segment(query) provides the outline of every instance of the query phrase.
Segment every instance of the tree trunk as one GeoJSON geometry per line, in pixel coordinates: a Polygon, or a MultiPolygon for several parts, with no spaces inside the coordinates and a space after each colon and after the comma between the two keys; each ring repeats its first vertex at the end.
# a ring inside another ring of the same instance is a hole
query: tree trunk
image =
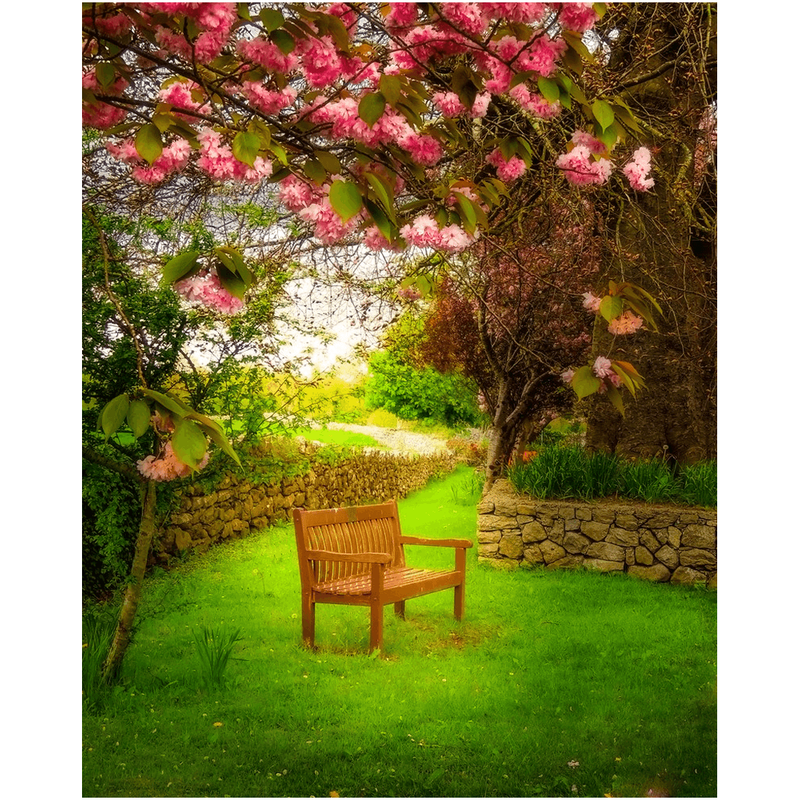
{"type": "Polygon", "coordinates": [[[149,480],[144,482],[141,490],[142,498],[142,516],[129,578],[124,594],[123,601],[114,638],[103,668],[103,681],[110,682],[117,676],[131,638],[131,633],[141,596],[142,586],[155,527],[156,484],[149,480]]]}
{"type": "MultiPolygon", "coordinates": [[[[663,179],[661,187],[626,207],[615,230],[620,253],[607,264],[606,278],[630,280],[654,294],[665,314],[655,316],[659,330],[617,337],[613,343],[605,321],[598,316],[593,339],[593,358],[613,350],[611,358],[632,362],[644,377],[646,386],[634,399],[625,391],[625,417],[621,416],[603,396],[593,396],[588,403],[586,449],[617,453],[624,457],[650,458],[660,454],[683,464],[716,458],[716,338],[715,255],[711,248],[701,249],[693,240],[689,224],[677,211],[663,179]]],[[[662,164],[669,155],[664,147],[662,164]]]]}

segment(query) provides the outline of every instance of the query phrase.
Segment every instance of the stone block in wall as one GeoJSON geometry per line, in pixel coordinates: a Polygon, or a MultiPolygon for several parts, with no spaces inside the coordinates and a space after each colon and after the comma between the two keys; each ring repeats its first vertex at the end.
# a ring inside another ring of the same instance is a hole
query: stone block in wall
{"type": "Polygon", "coordinates": [[[512,517],[516,517],[517,513],[517,502],[516,497],[499,493],[493,496],[494,506],[494,514],[496,515],[512,517]]]}
{"type": "Polygon", "coordinates": [[[536,504],[523,501],[517,503],[517,514],[527,516],[534,517],[536,512],[536,504]]]}
{"type": "Polygon", "coordinates": [[[590,558],[595,558],[603,560],[625,562],[625,551],[623,547],[611,543],[603,542],[595,542],[589,546],[585,552],[585,555],[590,558]]]}
{"type": "Polygon", "coordinates": [[[616,526],[622,528],[629,530],[638,530],[640,524],[639,521],[633,513],[617,512],[616,517],[616,526]]]}
{"type": "Polygon", "coordinates": [[[586,557],[583,562],[583,566],[587,569],[604,572],[616,571],[620,571],[624,569],[624,564],[619,561],[606,560],[597,558],[592,558],[586,557]]]}
{"type": "Polygon", "coordinates": [[[485,543],[487,544],[478,544],[477,549],[477,556],[480,558],[491,558],[495,557],[499,549],[499,544],[485,543]]]}
{"type": "Polygon", "coordinates": [[[558,544],[563,546],[563,542],[565,533],[565,527],[564,520],[556,517],[553,521],[548,534],[548,538],[558,544]]]}
{"type": "Polygon", "coordinates": [[[479,515],[492,514],[494,510],[494,502],[489,498],[484,498],[478,503],[477,508],[477,512],[479,515]]]}
{"type": "Polygon", "coordinates": [[[662,544],[650,530],[644,528],[639,530],[639,543],[648,549],[651,553],[655,553],[662,544]]]}
{"type": "Polygon", "coordinates": [[[585,521],[592,521],[592,508],[583,506],[575,509],[575,514],[576,518],[585,521]]]}
{"type": "Polygon", "coordinates": [[[614,523],[617,515],[615,510],[604,508],[591,508],[592,519],[594,522],[607,525],[614,523]]]}
{"type": "Polygon", "coordinates": [[[682,549],[679,554],[679,558],[681,566],[696,567],[712,567],[716,568],[717,561],[714,553],[707,550],[697,549],[682,549]]]}
{"type": "Polygon", "coordinates": [[[477,533],[477,539],[478,543],[499,543],[502,536],[501,530],[485,531],[478,531],[477,533]]]}
{"type": "Polygon", "coordinates": [[[190,534],[182,528],[175,528],[175,540],[174,542],[176,551],[187,550],[192,547],[192,539],[190,534]]]}
{"type": "Polygon", "coordinates": [[[671,574],[670,570],[662,564],[655,564],[651,566],[634,565],[628,568],[628,574],[632,575],[638,578],[658,582],[666,582],[670,580],[671,574]]]}
{"type": "Polygon", "coordinates": [[[540,550],[546,564],[552,563],[562,558],[567,554],[563,547],[547,539],[539,544],[540,550]]]}
{"type": "Polygon", "coordinates": [[[542,541],[548,538],[547,532],[540,522],[534,520],[524,525],[521,529],[523,542],[526,543],[537,542],[542,541]]]}
{"type": "Polygon", "coordinates": [[[507,558],[518,559],[523,556],[523,544],[521,534],[517,533],[504,533],[499,543],[499,553],[507,558]]]}
{"type": "Polygon", "coordinates": [[[650,566],[654,564],[654,555],[645,547],[639,546],[635,548],[635,563],[639,565],[650,566]]]}
{"type": "Polygon", "coordinates": [[[693,512],[681,512],[678,518],[678,522],[683,526],[694,524],[698,523],[700,519],[699,514],[693,511],[693,512]]]}
{"type": "Polygon", "coordinates": [[[635,548],[631,547],[625,547],[625,561],[626,565],[630,566],[635,564],[636,562],[635,548]]]}
{"type": "Polygon", "coordinates": [[[516,517],[509,517],[490,515],[482,515],[478,517],[478,530],[501,530],[517,528],[516,517]]]}
{"type": "Polygon", "coordinates": [[[679,566],[673,573],[671,579],[672,583],[689,585],[699,583],[705,584],[708,579],[707,573],[684,566],[679,566]]]}
{"type": "Polygon", "coordinates": [[[679,565],[679,558],[677,552],[667,545],[664,545],[655,552],[655,557],[662,563],[672,570],[676,569],[679,565]]]}
{"type": "Polygon", "coordinates": [[[584,560],[583,556],[579,555],[567,555],[547,565],[547,569],[576,569],[583,566],[584,560]]]}
{"type": "Polygon", "coordinates": [[[566,518],[564,522],[565,526],[565,531],[576,531],[580,530],[582,522],[578,518],[573,516],[572,518],[567,519],[566,518]]]}
{"type": "Polygon", "coordinates": [[[587,536],[594,541],[600,541],[605,538],[609,531],[610,525],[591,521],[582,521],[580,528],[581,533],[587,536]]]}
{"type": "Polygon", "coordinates": [[[678,512],[658,511],[647,519],[647,527],[653,529],[667,528],[674,525],[678,518],[678,512]]]}
{"type": "Polygon", "coordinates": [[[545,560],[540,548],[536,543],[524,546],[523,555],[524,561],[530,564],[544,564],[545,560]]]}
{"type": "Polygon", "coordinates": [[[677,550],[681,545],[682,532],[678,527],[670,526],[667,530],[667,541],[670,546],[677,550]]]}
{"type": "Polygon", "coordinates": [[[592,543],[592,540],[582,534],[572,531],[564,533],[562,545],[567,552],[571,554],[584,554],[588,548],[592,543]]]}
{"type": "Polygon", "coordinates": [[[251,524],[254,529],[260,530],[268,527],[269,523],[269,519],[265,516],[258,517],[253,517],[251,520],[251,524]]]}
{"type": "Polygon", "coordinates": [[[624,547],[636,547],[639,543],[639,535],[637,531],[632,531],[617,527],[610,527],[609,531],[605,539],[606,542],[624,547]]]}
{"type": "Polygon", "coordinates": [[[690,524],[686,528],[681,539],[681,543],[683,547],[688,547],[706,549],[714,549],[716,546],[716,528],[711,528],[704,524],[690,524]]]}

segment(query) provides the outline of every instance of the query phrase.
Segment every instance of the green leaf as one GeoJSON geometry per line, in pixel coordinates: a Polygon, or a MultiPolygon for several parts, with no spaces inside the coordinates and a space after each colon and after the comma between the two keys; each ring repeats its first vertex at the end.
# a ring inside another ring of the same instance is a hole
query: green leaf
{"type": "Polygon", "coordinates": [[[163,150],[163,144],[160,131],[155,124],[150,123],[141,127],[137,133],[135,139],[135,148],[138,154],[151,165],[161,154],[163,150]]]}
{"type": "Polygon", "coordinates": [[[461,217],[465,231],[470,235],[474,234],[477,224],[477,216],[475,207],[463,193],[457,191],[453,193],[456,199],[457,204],[461,211],[461,217]]]}
{"type": "Polygon", "coordinates": [[[391,106],[394,106],[400,99],[402,92],[402,85],[400,79],[396,76],[383,74],[380,79],[379,84],[380,92],[391,106]]]}
{"type": "Polygon", "coordinates": [[[102,87],[107,88],[114,82],[116,75],[116,71],[112,63],[106,62],[101,62],[96,68],[95,72],[98,82],[102,87]]]}
{"type": "Polygon", "coordinates": [[[636,390],[636,385],[626,371],[620,367],[616,362],[612,362],[611,368],[620,378],[625,386],[635,398],[636,390]]]}
{"type": "Polygon", "coordinates": [[[271,40],[281,51],[285,55],[287,55],[294,51],[296,46],[295,39],[286,30],[278,29],[269,34],[271,40]]]}
{"type": "Polygon", "coordinates": [[[387,214],[393,215],[394,211],[393,194],[392,187],[380,176],[371,172],[366,172],[365,177],[373,190],[378,200],[382,205],[387,214]]]}
{"type": "Polygon", "coordinates": [[[172,446],[177,459],[194,470],[207,451],[208,443],[206,437],[196,423],[190,419],[184,418],[177,421],[172,438],[172,446]]]}
{"type": "Polygon", "coordinates": [[[364,204],[369,214],[375,223],[382,235],[390,242],[396,239],[397,231],[379,205],[367,198],[363,198],[364,204]]]}
{"type": "Polygon", "coordinates": [[[368,93],[364,95],[359,103],[358,110],[359,117],[371,127],[372,127],[383,114],[386,106],[386,100],[382,93],[377,92],[373,93],[368,93]]]}
{"type": "Polygon", "coordinates": [[[126,419],[127,423],[135,438],[142,436],[150,427],[150,409],[147,403],[139,399],[131,401],[127,412],[126,419]]]}
{"type": "Polygon", "coordinates": [[[341,164],[337,157],[328,151],[318,150],[314,150],[314,156],[329,174],[337,174],[341,172],[341,164]]]}
{"type": "Polygon", "coordinates": [[[606,102],[602,100],[595,100],[592,106],[592,113],[594,117],[601,126],[603,130],[607,129],[615,120],[614,112],[611,106],[606,102]]]}
{"type": "Polygon", "coordinates": [[[558,84],[554,81],[544,77],[540,77],[537,82],[538,88],[543,97],[550,103],[558,101],[560,98],[560,90],[558,84]]]}
{"type": "Polygon", "coordinates": [[[278,10],[269,8],[263,8],[259,13],[259,18],[268,33],[272,33],[281,27],[285,21],[283,16],[278,10]]]}
{"type": "Polygon", "coordinates": [[[162,281],[166,284],[170,284],[188,275],[188,274],[197,267],[198,251],[187,251],[171,259],[164,267],[162,281]]]}
{"type": "Polygon", "coordinates": [[[176,415],[180,418],[184,417],[187,413],[193,411],[189,406],[176,398],[150,389],[141,389],[142,393],[155,401],[170,412],[176,415]]]}
{"type": "Polygon", "coordinates": [[[607,388],[606,395],[618,412],[624,417],[624,405],[622,396],[618,388],[612,385],[607,388]]]}
{"type": "Polygon", "coordinates": [[[601,301],[599,309],[600,314],[609,322],[622,314],[624,308],[624,304],[622,298],[617,296],[605,296],[601,301]]]}
{"type": "Polygon", "coordinates": [[[101,412],[101,426],[107,440],[116,432],[125,420],[129,406],[129,400],[126,394],[121,394],[116,397],[107,403],[101,412]]]}
{"type": "Polygon", "coordinates": [[[332,182],[329,198],[332,207],[340,217],[345,224],[348,221],[360,211],[362,207],[362,198],[358,187],[353,183],[349,181],[337,181],[332,182]]]}
{"type": "Polygon", "coordinates": [[[239,161],[251,167],[253,167],[261,146],[261,139],[257,134],[248,132],[240,131],[234,138],[232,144],[232,151],[235,158],[239,161]]]}
{"type": "Polygon", "coordinates": [[[233,296],[240,300],[244,300],[244,296],[247,289],[247,284],[234,272],[230,270],[222,264],[218,264],[216,268],[217,275],[223,288],[233,296]]]}
{"type": "Polygon", "coordinates": [[[582,399],[594,393],[599,389],[601,382],[593,373],[591,366],[585,366],[576,370],[571,382],[572,387],[579,399],[582,399]]]}
{"type": "Polygon", "coordinates": [[[328,178],[328,174],[324,167],[317,161],[314,159],[308,158],[303,165],[303,170],[308,177],[318,185],[322,185],[328,178]]]}
{"type": "Polygon", "coordinates": [[[228,440],[222,432],[214,428],[206,428],[205,431],[210,439],[240,466],[241,466],[240,460],[228,440]]]}

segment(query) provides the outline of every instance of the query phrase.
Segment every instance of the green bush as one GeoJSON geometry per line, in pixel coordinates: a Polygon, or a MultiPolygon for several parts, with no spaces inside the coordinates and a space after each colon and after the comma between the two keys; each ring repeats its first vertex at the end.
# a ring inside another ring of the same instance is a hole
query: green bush
{"type": "Polygon", "coordinates": [[[420,369],[403,362],[391,351],[378,351],[370,357],[370,375],[367,382],[365,400],[367,409],[383,408],[403,419],[410,420],[432,420],[450,427],[479,424],[482,416],[477,404],[477,389],[474,382],[457,373],[443,374],[430,367],[420,369]]]}

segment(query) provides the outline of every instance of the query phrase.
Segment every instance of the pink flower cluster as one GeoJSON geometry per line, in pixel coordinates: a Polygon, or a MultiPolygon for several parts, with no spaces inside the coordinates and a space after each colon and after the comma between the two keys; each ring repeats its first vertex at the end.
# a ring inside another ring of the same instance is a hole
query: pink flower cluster
{"type": "Polygon", "coordinates": [[[201,31],[193,43],[182,33],[160,25],[156,26],[155,33],[156,40],[161,47],[186,59],[194,58],[198,63],[207,64],[220,54],[229,37],[232,28],[238,16],[236,3],[147,3],[141,4],[141,9],[148,13],[160,12],[172,15],[183,14],[194,21],[201,31]]]}
{"type": "MultiPolygon", "coordinates": [[[[328,197],[325,193],[318,199],[297,212],[300,218],[314,225],[314,237],[324,244],[332,244],[340,240],[355,229],[364,212],[362,211],[344,223],[338,213],[333,208],[328,197]]],[[[324,187],[329,191],[330,187],[324,187]]]]}
{"type": "MultiPolygon", "coordinates": [[[[105,130],[119,124],[127,115],[127,110],[97,100],[92,102],[84,100],[82,104],[82,121],[83,125],[105,130]]],[[[91,70],[82,75],[82,88],[87,89],[97,94],[115,97],[120,96],[129,85],[128,81],[120,75],[108,86],[103,86],[97,78],[95,70],[91,70]]]]}
{"type": "Polygon", "coordinates": [[[577,32],[582,33],[592,28],[599,17],[593,7],[593,3],[587,3],[570,2],[559,4],[560,10],[558,21],[566,29],[577,32]]]}
{"type": "Polygon", "coordinates": [[[626,310],[622,315],[612,320],[609,324],[608,328],[609,332],[615,335],[624,335],[633,333],[643,326],[643,319],[633,314],[630,310],[626,310]]]}
{"type": "Polygon", "coordinates": [[[189,302],[197,303],[225,314],[232,314],[241,310],[244,305],[242,301],[229,293],[222,285],[216,272],[210,272],[204,271],[179,281],[174,284],[175,291],[189,302]]]}
{"type": "Polygon", "coordinates": [[[623,173],[628,179],[632,188],[638,191],[646,191],[654,186],[654,179],[649,177],[651,168],[651,155],[650,150],[646,147],[640,147],[634,152],[632,160],[623,167],[623,173]]]}
{"type": "Polygon", "coordinates": [[[507,162],[499,149],[496,149],[486,156],[486,162],[496,167],[498,178],[507,183],[515,180],[525,173],[527,168],[525,162],[517,156],[512,156],[507,162]]]}
{"type": "Polygon", "coordinates": [[[191,146],[185,139],[177,138],[163,149],[161,155],[148,167],[135,148],[134,139],[123,140],[120,144],[107,143],[106,148],[111,155],[124,162],[133,165],[132,175],[136,181],[147,184],[156,184],[162,182],[170,175],[182,169],[188,161],[191,153],[191,146]]]}
{"type": "MultiPolygon", "coordinates": [[[[174,107],[180,109],[195,111],[205,115],[210,110],[209,105],[195,100],[191,93],[200,91],[201,87],[193,81],[177,81],[160,90],[159,97],[162,102],[168,103],[174,107]]],[[[196,122],[196,116],[176,114],[176,116],[191,122],[196,122]]]]}
{"type": "Polygon", "coordinates": [[[601,302],[601,298],[596,296],[592,292],[587,292],[582,295],[584,299],[583,304],[584,308],[595,313],[599,311],[601,302]]]}
{"type": "MultiPolygon", "coordinates": [[[[158,457],[151,455],[137,462],[137,470],[146,478],[156,481],[168,481],[189,476],[192,471],[191,467],[180,461],[175,454],[171,441],[168,441],[158,457]]],[[[198,470],[204,468],[209,460],[209,454],[207,450],[197,467],[198,470]]]]}
{"type": "Polygon", "coordinates": [[[457,225],[452,224],[440,229],[435,220],[428,215],[424,214],[417,217],[413,222],[402,227],[400,233],[408,243],[417,247],[438,249],[450,253],[455,253],[463,250],[475,241],[476,237],[468,234],[457,225]]]}
{"type": "Polygon", "coordinates": [[[253,168],[235,158],[230,147],[222,143],[222,138],[220,133],[210,128],[204,128],[199,132],[197,137],[200,143],[200,156],[196,165],[214,179],[220,181],[233,180],[251,183],[256,183],[272,174],[272,163],[259,156],[255,158],[253,168]]]}
{"type": "MultiPolygon", "coordinates": [[[[621,385],[621,379],[612,368],[612,362],[608,359],[602,356],[598,356],[593,365],[593,372],[602,382],[608,381],[612,385],[618,387],[621,385]]],[[[603,391],[602,385],[599,391],[603,391]]]]}
{"type": "Polygon", "coordinates": [[[540,95],[530,90],[523,82],[510,89],[508,93],[523,109],[543,119],[551,119],[560,114],[562,108],[560,103],[556,101],[551,103],[546,100],[540,95]]]}
{"type": "Polygon", "coordinates": [[[298,60],[294,52],[284,54],[277,45],[265,39],[258,38],[251,40],[240,39],[236,45],[238,54],[244,59],[253,63],[272,73],[287,73],[296,68],[298,60]]]}
{"type": "Polygon", "coordinates": [[[296,90],[288,86],[279,91],[272,91],[265,84],[253,81],[247,81],[242,84],[242,92],[251,105],[266,114],[276,114],[281,110],[292,106],[296,100],[297,94],[296,90]]]}
{"type": "Polygon", "coordinates": [[[578,145],[565,154],[560,155],[556,161],[556,166],[562,170],[566,179],[574,185],[602,184],[607,182],[612,170],[612,163],[607,159],[592,160],[589,147],[585,145],[578,145]]]}
{"type": "MultiPolygon", "coordinates": [[[[455,92],[437,92],[433,94],[432,99],[445,117],[453,118],[467,113],[468,109],[463,104],[458,96],[455,92]]],[[[485,92],[477,95],[471,109],[468,114],[474,118],[485,117],[491,97],[490,93],[485,92]]]]}

